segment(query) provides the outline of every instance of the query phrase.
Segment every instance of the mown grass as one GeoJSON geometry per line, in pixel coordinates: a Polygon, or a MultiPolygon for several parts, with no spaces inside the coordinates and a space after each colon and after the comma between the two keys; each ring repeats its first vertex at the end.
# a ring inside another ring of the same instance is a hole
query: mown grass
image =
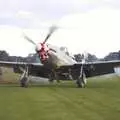
{"type": "Polygon", "coordinates": [[[2,76],[0,76],[0,84],[1,82],[10,83],[18,83],[18,80],[20,76],[20,74],[18,74],[14,73],[12,68],[10,68],[2,67],[2,76]]]}
{"type": "MultiPolygon", "coordinates": [[[[120,93],[120,78],[115,76],[110,76],[112,77],[99,77],[88,79],[88,83],[86,88],[84,89],[76,88],[76,85],[70,82],[60,83],[62,84],[56,85],[57,84],[51,85],[46,84],[44,85],[31,85],[27,88],[20,88],[18,84],[1,84],[0,87],[0,120],[119,120],[120,118],[120,96],[119,91],[120,93]]],[[[9,79],[14,80],[11,75],[9,79]]]]}

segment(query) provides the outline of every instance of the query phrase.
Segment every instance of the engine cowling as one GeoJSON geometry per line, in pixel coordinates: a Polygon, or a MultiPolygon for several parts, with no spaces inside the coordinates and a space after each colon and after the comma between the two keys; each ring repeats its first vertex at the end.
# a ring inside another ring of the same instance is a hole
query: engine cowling
{"type": "Polygon", "coordinates": [[[49,50],[47,46],[43,43],[41,43],[37,46],[36,50],[40,57],[40,59],[42,63],[46,61],[49,57],[49,50]]]}

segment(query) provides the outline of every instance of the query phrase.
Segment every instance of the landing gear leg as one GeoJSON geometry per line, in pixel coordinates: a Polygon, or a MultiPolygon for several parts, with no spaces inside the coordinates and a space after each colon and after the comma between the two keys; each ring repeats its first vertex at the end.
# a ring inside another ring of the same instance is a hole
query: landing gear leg
{"type": "Polygon", "coordinates": [[[53,83],[54,79],[55,80],[59,83],[60,83],[60,81],[58,77],[58,74],[54,71],[56,70],[52,70],[50,74],[49,75],[49,82],[53,83]]]}
{"type": "Polygon", "coordinates": [[[76,82],[78,87],[83,88],[85,88],[86,84],[86,78],[84,77],[79,77],[76,82]]]}
{"type": "Polygon", "coordinates": [[[59,82],[60,84],[60,78],[59,80],[58,75],[55,71],[54,76],[55,74],[55,78],[58,84],[59,82]]]}
{"type": "Polygon", "coordinates": [[[80,75],[77,80],[76,82],[78,87],[83,88],[85,88],[87,81],[86,80],[86,76],[84,72],[83,67],[81,69],[80,75]]]}
{"type": "Polygon", "coordinates": [[[26,67],[20,79],[20,86],[23,87],[28,87],[28,81],[29,83],[28,74],[28,67],[26,67]]]}
{"type": "Polygon", "coordinates": [[[49,82],[52,83],[53,83],[54,79],[54,72],[53,69],[49,75],[49,82]]]}
{"type": "Polygon", "coordinates": [[[27,80],[28,78],[27,77],[23,77],[20,81],[20,86],[23,87],[28,87],[27,80]]]}
{"type": "Polygon", "coordinates": [[[73,80],[71,68],[70,70],[69,68],[68,72],[68,76],[70,80],[73,80]]]}
{"type": "Polygon", "coordinates": [[[52,83],[53,83],[54,79],[52,74],[49,74],[49,82],[52,83]]]}

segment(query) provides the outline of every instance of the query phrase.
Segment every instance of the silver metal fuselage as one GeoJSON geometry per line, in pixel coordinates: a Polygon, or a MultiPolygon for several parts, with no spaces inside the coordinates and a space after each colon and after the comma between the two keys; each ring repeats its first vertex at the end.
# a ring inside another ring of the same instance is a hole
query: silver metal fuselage
{"type": "Polygon", "coordinates": [[[58,47],[48,44],[49,45],[47,45],[50,50],[49,53],[49,58],[47,59],[47,63],[48,63],[53,66],[59,67],[65,65],[72,65],[76,63],[76,61],[72,58],[73,57],[67,54],[66,55],[66,51],[62,50],[58,47]]]}

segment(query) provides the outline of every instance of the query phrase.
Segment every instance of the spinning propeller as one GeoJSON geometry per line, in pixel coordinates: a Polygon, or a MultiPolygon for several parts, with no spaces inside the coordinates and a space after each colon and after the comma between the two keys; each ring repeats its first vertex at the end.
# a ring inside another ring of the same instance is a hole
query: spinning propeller
{"type": "Polygon", "coordinates": [[[36,43],[28,37],[25,35],[24,34],[24,38],[34,45],[36,46],[36,43]]]}
{"type": "Polygon", "coordinates": [[[43,44],[45,44],[50,36],[51,36],[54,31],[58,29],[57,28],[56,26],[52,26],[52,28],[51,26],[48,34],[43,42],[43,44]]]}
{"type": "MultiPolygon", "coordinates": [[[[56,26],[52,26],[51,28],[50,26],[49,32],[45,38],[45,40],[41,43],[44,44],[45,44],[53,33],[57,28],[56,26]]],[[[36,46],[37,45],[34,41],[24,34],[24,38],[34,45],[36,46]]]]}
{"type": "Polygon", "coordinates": [[[52,26],[51,28],[50,26],[49,32],[45,38],[43,42],[38,45],[32,40],[28,37],[25,35],[24,34],[24,38],[34,45],[35,45],[36,49],[36,50],[39,54],[42,61],[46,60],[47,49],[45,45],[45,44],[53,33],[57,28],[56,26],[52,26]]]}

